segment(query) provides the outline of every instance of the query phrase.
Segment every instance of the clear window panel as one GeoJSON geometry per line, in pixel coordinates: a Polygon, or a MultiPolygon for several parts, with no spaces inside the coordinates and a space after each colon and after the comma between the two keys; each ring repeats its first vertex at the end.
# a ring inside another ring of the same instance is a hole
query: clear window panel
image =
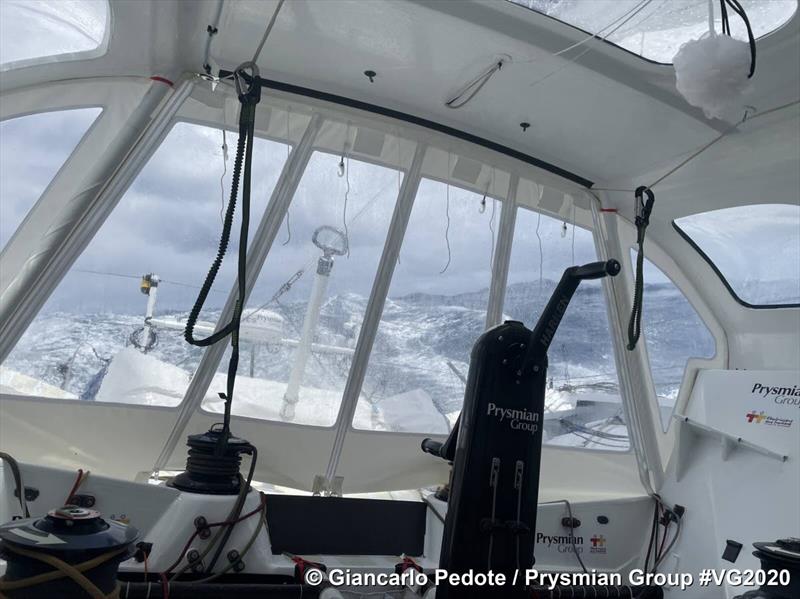
{"type": "Polygon", "coordinates": [[[716,268],[737,298],[753,306],[800,305],[800,206],[785,204],[759,204],[727,208],[686,216],[676,220],[675,224],[707,257],[716,268]]]}
{"type": "Polygon", "coordinates": [[[22,221],[101,112],[101,108],[86,108],[53,112],[39,113],[7,120],[0,122],[0,251],[4,247],[22,221]]]}
{"type": "Polygon", "coordinates": [[[501,209],[500,201],[486,198],[484,207],[483,196],[451,185],[423,179],[417,194],[378,330],[358,405],[359,413],[369,413],[369,420],[357,417],[353,424],[358,429],[437,434],[447,434],[461,409],[472,345],[485,329],[493,250],[501,209]]]}
{"type": "MultiPolygon", "coordinates": [[[[399,171],[348,158],[341,167],[341,156],[317,152],[312,155],[290,205],[288,214],[266,260],[244,312],[240,338],[240,358],[232,411],[236,415],[314,426],[332,426],[336,420],[367,303],[402,179],[399,171]]],[[[222,413],[224,404],[217,394],[225,390],[229,348],[208,390],[202,405],[206,410],[222,413]]],[[[355,418],[368,421],[370,412],[360,409],[355,418]]]]}
{"type": "MultiPolygon", "coordinates": [[[[712,358],[716,351],[716,344],[713,336],[687,299],[674,283],[645,257],[644,264],[644,312],[642,327],[646,342],[652,377],[655,387],[662,427],[665,433],[669,428],[687,361],[691,358],[712,358]]],[[[636,264],[637,252],[631,249],[631,263],[636,264]]]]}
{"type": "Polygon", "coordinates": [[[4,66],[10,63],[85,52],[98,51],[106,39],[110,12],[108,0],[1,0],[0,5],[0,65],[4,66]]]}
{"type": "MultiPolygon", "coordinates": [[[[550,346],[545,402],[543,442],[548,445],[601,450],[627,450],[629,445],[627,425],[621,400],[604,296],[601,281],[583,281],[575,294],[550,346]]],[[[505,318],[522,321],[529,328],[533,328],[566,267],[597,261],[592,232],[558,219],[520,207],[517,213],[504,309],[505,318]]]]}
{"type": "MultiPolygon", "coordinates": [[[[650,60],[662,63],[670,63],[682,44],[708,33],[709,0],[671,0],[659,2],[644,2],[640,0],[508,0],[513,3],[546,15],[600,37],[631,52],[650,60]]],[[[747,15],[756,38],[769,34],[788,22],[797,10],[797,0],[739,0],[747,15]]],[[[729,10],[731,34],[735,39],[747,41],[747,30],[744,21],[729,10]]],[[[721,13],[718,1],[713,6],[716,33],[721,33],[721,13]]]]}
{"type": "MultiPolygon", "coordinates": [[[[226,138],[230,151],[226,162],[222,147],[224,134],[218,129],[178,122],[63,280],[0,368],[0,390],[25,395],[155,405],[179,404],[204,350],[187,345],[182,337],[185,320],[217,249],[222,220],[223,203],[227,202],[237,135],[227,131],[226,138]],[[148,327],[144,320],[150,306],[153,319],[148,327]]],[[[260,219],[287,155],[287,146],[256,138],[252,202],[253,223],[260,219]]],[[[210,333],[235,279],[240,209],[237,212],[231,244],[198,326],[198,334],[210,333]]]]}

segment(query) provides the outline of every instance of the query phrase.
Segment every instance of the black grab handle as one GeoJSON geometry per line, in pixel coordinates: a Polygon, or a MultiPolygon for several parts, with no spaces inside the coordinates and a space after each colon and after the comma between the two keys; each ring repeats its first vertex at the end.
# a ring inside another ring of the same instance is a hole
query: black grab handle
{"type": "Polygon", "coordinates": [[[581,281],[602,278],[608,276],[616,276],[621,270],[620,263],[616,260],[612,259],[607,261],[601,261],[567,268],[533,329],[529,345],[524,362],[526,368],[538,363],[545,357],[557,329],[571,300],[581,281]]]}
{"type": "Polygon", "coordinates": [[[443,443],[435,441],[429,438],[425,438],[421,443],[421,447],[424,453],[427,453],[438,457],[442,457],[441,452],[443,445],[443,443]]]}
{"type": "Polygon", "coordinates": [[[620,263],[616,260],[612,259],[607,261],[602,261],[591,263],[573,268],[571,275],[572,276],[581,280],[589,280],[602,278],[606,276],[615,276],[620,273],[621,268],[620,263]]]}

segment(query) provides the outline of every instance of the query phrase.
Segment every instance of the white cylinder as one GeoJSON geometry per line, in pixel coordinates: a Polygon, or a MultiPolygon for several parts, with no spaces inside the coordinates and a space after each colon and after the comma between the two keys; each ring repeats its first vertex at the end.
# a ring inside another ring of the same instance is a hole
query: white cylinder
{"type": "Polygon", "coordinates": [[[329,280],[329,274],[332,267],[332,258],[323,255],[319,260],[311,295],[307,308],[300,340],[295,354],[295,358],[290,375],[281,410],[281,417],[285,420],[293,420],[295,412],[295,405],[299,398],[299,390],[307,362],[310,356],[312,343],[316,331],[320,313],[329,280]]]}

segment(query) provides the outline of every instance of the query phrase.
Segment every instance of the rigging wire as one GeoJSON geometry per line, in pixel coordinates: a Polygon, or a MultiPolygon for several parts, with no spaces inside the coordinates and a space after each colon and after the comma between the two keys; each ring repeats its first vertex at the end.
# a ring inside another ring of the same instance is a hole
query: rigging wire
{"type": "Polygon", "coordinates": [[[226,205],[226,197],[224,185],[224,180],[227,173],[228,149],[226,138],[226,131],[223,125],[222,132],[222,141],[223,171],[219,181],[220,185],[221,201],[220,211],[219,214],[221,222],[224,224],[224,213],[226,205]]]}
{"type": "Polygon", "coordinates": [[[348,200],[350,192],[350,176],[349,171],[350,159],[347,151],[348,149],[350,134],[350,124],[348,121],[340,166],[344,165],[344,173],[346,184],[346,188],[344,196],[342,220],[347,250],[346,252],[346,256],[349,260],[350,254],[350,246],[349,231],[347,221],[347,212],[348,200]]]}
{"type": "MultiPolygon", "coordinates": [[[[489,227],[491,234],[491,244],[490,259],[489,266],[491,271],[494,267],[495,238],[494,222],[496,209],[496,199],[491,196],[492,204],[492,209],[489,222],[489,227]]],[[[492,170],[491,181],[491,188],[494,189],[495,170],[493,166],[492,170]]]]}
{"type": "Polygon", "coordinates": [[[286,0],[279,0],[275,9],[270,19],[258,46],[253,56],[252,61],[253,63],[257,63],[263,48],[273,28],[279,13],[285,1],[286,0]]]}
{"type": "MultiPolygon", "coordinates": [[[[543,291],[543,244],[540,232],[541,216],[541,212],[537,212],[537,223],[535,231],[536,236],[538,241],[539,257],[539,296],[540,298],[543,291]]],[[[540,186],[540,201],[541,199],[541,188],[540,186]]]]}
{"type": "Polygon", "coordinates": [[[471,101],[482,89],[493,75],[501,70],[506,58],[501,57],[500,59],[495,61],[489,68],[472,80],[463,86],[455,95],[445,102],[445,106],[451,109],[457,109],[461,108],[471,101]]]}
{"type": "MultiPolygon", "coordinates": [[[[613,31],[601,37],[601,34],[618,23],[618,22],[627,17],[633,12],[643,8],[653,0],[642,0],[639,4],[635,5],[630,9],[600,29],[575,43],[552,54],[553,57],[562,55],[593,40],[604,41],[613,31]]],[[[541,59],[538,57],[532,57],[524,60],[515,60],[513,64],[523,64],[535,62],[541,59]]]]}
{"type": "Polygon", "coordinates": [[[450,266],[451,260],[451,249],[449,237],[450,223],[450,181],[449,183],[452,154],[448,152],[448,161],[447,176],[448,178],[446,186],[446,218],[445,239],[447,251],[447,261],[444,267],[439,274],[444,274],[450,266]]]}
{"type": "MultiPolygon", "coordinates": [[[[77,268],[72,271],[87,274],[92,274],[96,275],[130,279],[141,280],[141,275],[132,275],[113,272],[84,269],[77,269],[77,268]]],[[[202,286],[160,278],[159,279],[159,283],[166,283],[178,286],[196,289],[200,289],[202,286]]],[[[228,293],[224,291],[211,289],[212,292],[221,293],[228,293]]]]}
{"type": "MultiPolygon", "coordinates": [[[[554,75],[573,65],[586,54],[593,49],[589,46],[580,53],[566,61],[566,62],[542,77],[532,82],[529,87],[537,85],[554,75]]],[[[617,31],[653,2],[653,0],[645,0],[640,4],[629,12],[625,19],[600,38],[601,41],[605,41],[611,35],[617,31]]],[[[662,5],[666,3],[666,0],[663,0],[662,5]]]]}
{"type": "MultiPolygon", "coordinates": [[[[738,129],[742,124],[787,108],[800,104],[800,99],[799,99],[772,108],[754,115],[750,115],[750,109],[746,109],[742,118],[736,123],[705,144],[693,151],[688,157],[681,161],[649,185],[645,186],[651,189],[662,182],[729,134],[738,129]]],[[[635,192],[635,189],[625,188],[614,188],[592,187],[592,191],[603,191],[610,192],[631,193],[635,192]]]]}
{"type": "Polygon", "coordinates": [[[215,13],[215,17],[213,21],[213,25],[209,25],[206,30],[208,35],[206,39],[204,51],[203,68],[206,74],[211,74],[210,55],[211,46],[213,38],[218,32],[218,28],[223,7],[225,0],[218,0],[217,9],[215,13]]]}
{"type": "Polygon", "coordinates": [[[572,227],[571,252],[572,264],[575,265],[575,238],[576,216],[576,210],[574,196],[572,199],[572,227]]]}
{"type": "MultiPolygon", "coordinates": [[[[286,123],[287,157],[287,163],[291,154],[290,133],[291,105],[287,109],[286,123]]],[[[284,246],[288,245],[292,237],[290,218],[291,203],[287,207],[285,221],[286,225],[287,239],[281,244],[284,246]]]]}
{"type": "Polygon", "coordinates": [[[347,212],[348,200],[350,192],[350,181],[349,170],[350,160],[349,156],[345,160],[345,171],[346,189],[344,197],[343,210],[343,216],[342,216],[345,238],[347,249],[346,257],[349,259],[350,255],[350,246],[349,231],[347,221],[347,212]]]}

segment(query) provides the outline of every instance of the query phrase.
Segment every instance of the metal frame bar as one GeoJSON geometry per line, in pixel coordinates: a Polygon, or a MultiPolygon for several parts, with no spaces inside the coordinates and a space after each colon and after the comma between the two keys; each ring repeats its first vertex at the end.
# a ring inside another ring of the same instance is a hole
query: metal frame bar
{"type": "MultiPolygon", "coordinates": [[[[314,151],[314,143],[324,119],[319,114],[313,114],[299,143],[291,152],[285,163],[249,249],[246,269],[246,297],[241,301],[245,304],[255,284],[282,224],[306,167],[314,151]]],[[[218,365],[228,347],[228,343],[217,343],[207,348],[186,391],[177,420],[153,468],[155,472],[165,466],[183,434],[192,416],[199,408],[216,371],[218,365]]],[[[231,318],[237,299],[238,284],[235,280],[217,323],[217,329],[231,318]]]]}
{"type": "Polygon", "coordinates": [[[422,175],[422,166],[427,150],[427,144],[419,143],[416,148],[412,163],[400,189],[366,310],[345,388],[336,424],[336,433],[325,477],[328,484],[334,479],[347,432],[351,426],[362,387],[371,353],[398,258],[422,175]]]}
{"type": "Polygon", "coordinates": [[[516,201],[519,179],[519,174],[512,173],[509,185],[506,202],[502,204],[500,223],[498,229],[490,289],[486,318],[486,330],[501,323],[502,318],[514,232],[518,207],[516,201]]]}
{"type": "MultiPolygon", "coordinates": [[[[629,271],[623,270],[619,277],[603,279],[603,287],[614,351],[615,361],[620,384],[621,397],[628,421],[628,429],[632,447],[636,456],[640,479],[647,492],[651,495],[661,489],[664,479],[664,472],[661,460],[652,402],[650,398],[651,391],[647,381],[649,370],[644,343],[639,343],[634,351],[628,351],[625,342],[625,326],[622,308],[629,308],[631,295],[629,271]]],[[[601,213],[599,199],[590,195],[595,245],[599,259],[607,260],[611,257],[621,257],[622,249],[617,231],[617,213],[601,213]]],[[[623,264],[627,263],[623,256],[623,264]]]]}

